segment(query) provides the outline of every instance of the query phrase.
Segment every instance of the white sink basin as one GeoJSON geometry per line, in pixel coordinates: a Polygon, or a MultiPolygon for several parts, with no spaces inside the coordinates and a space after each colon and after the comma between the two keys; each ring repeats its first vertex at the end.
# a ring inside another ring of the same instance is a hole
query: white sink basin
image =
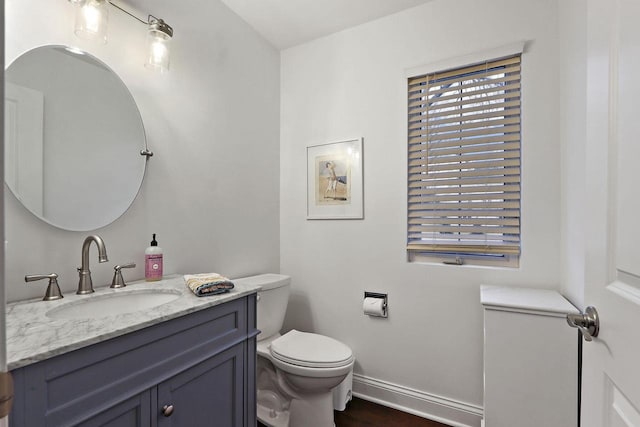
{"type": "Polygon", "coordinates": [[[67,320],[78,319],[97,318],[124,314],[146,310],[166,304],[179,298],[182,294],[178,290],[156,289],[144,289],[142,290],[124,290],[104,295],[88,296],[81,300],[68,303],[50,310],[46,314],[46,316],[53,319],[62,319],[67,320]]]}

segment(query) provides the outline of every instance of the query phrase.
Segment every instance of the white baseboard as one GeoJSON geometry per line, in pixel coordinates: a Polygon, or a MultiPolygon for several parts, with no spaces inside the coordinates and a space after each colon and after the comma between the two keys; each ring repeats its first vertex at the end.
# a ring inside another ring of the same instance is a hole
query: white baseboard
{"type": "Polygon", "coordinates": [[[353,395],[357,397],[412,414],[456,427],[480,427],[483,416],[483,408],[478,406],[435,395],[354,373],[353,378],[353,395]]]}

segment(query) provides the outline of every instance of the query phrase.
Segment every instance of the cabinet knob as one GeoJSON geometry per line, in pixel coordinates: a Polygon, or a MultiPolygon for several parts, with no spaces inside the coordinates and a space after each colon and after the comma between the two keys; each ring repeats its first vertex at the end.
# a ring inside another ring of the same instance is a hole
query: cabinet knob
{"type": "Polygon", "coordinates": [[[165,417],[169,417],[173,414],[174,408],[174,406],[172,405],[164,405],[161,412],[165,417]]]}

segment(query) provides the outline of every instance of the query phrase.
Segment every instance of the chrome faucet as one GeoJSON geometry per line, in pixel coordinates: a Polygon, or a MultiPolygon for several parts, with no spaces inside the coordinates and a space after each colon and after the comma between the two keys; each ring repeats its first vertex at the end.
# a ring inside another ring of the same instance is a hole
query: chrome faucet
{"type": "Polygon", "coordinates": [[[106,247],[102,238],[97,235],[92,235],[85,238],[82,248],[82,263],[80,268],[78,268],[79,276],[79,282],[76,294],[86,294],[93,293],[94,291],[92,283],[91,274],[89,267],[89,251],[91,242],[95,242],[98,248],[99,262],[102,263],[108,261],[106,250],[106,247]]]}

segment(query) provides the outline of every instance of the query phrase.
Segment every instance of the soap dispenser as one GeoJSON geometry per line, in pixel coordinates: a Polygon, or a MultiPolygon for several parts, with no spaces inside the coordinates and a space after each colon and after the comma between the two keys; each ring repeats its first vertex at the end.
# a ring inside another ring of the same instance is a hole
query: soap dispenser
{"type": "Polygon", "coordinates": [[[157,281],[162,279],[163,273],[163,253],[162,248],[159,247],[156,238],[156,234],[153,234],[153,237],[149,247],[145,251],[145,281],[157,281]]]}

